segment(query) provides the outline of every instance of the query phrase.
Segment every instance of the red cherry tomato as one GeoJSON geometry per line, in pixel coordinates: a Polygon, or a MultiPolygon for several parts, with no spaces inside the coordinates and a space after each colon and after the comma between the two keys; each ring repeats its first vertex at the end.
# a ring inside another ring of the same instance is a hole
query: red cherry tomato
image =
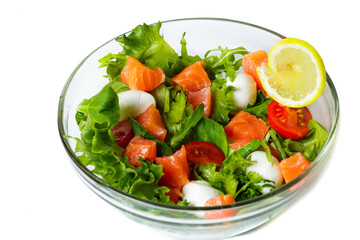
{"type": "Polygon", "coordinates": [[[217,166],[221,166],[225,158],[225,156],[221,149],[215,145],[209,142],[203,141],[194,141],[196,142],[191,142],[185,145],[186,152],[187,156],[187,160],[188,162],[193,164],[194,165],[202,164],[209,165],[207,164],[213,163],[217,165],[217,166]]]}
{"type": "Polygon", "coordinates": [[[289,138],[293,140],[297,140],[303,138],[307,134],[309,130],[308,125],[309,122],[312,118],[311,112],[306,107],[298,108],[292,108],[281,105],[275,101],[272,101],[269,105],[267,112],[268,120],[271,127],[284,138],[289,138]]]}
{"type": "Polygon", "coordinates": [[[123,147],[121,148],[126,148],[126,147],[130,141],[134,136],[134,134],[133,129],[131,123],[127,120],[123,120],[125,121],[120,122],[115,126],[112,128],[112,132],[116,140],[118,146],[123,147]]]}

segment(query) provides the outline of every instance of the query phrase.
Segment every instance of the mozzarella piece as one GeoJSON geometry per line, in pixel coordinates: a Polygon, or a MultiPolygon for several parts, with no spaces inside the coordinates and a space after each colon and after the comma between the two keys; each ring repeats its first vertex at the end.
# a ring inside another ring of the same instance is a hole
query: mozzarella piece
{"type": "MultiPolygon", "coordinates": [[[[276,187],[281,185],[283,181],[283,177],[280,171],[278,166],[279,164],[278,160],[273,156],[272,155],[272,160],[273,164],[269,162],[266,156],[266,153],[262,151],[256,151],[248,155],[252,162],[253,161],[257,161],[252,165],[248,167],[247,166],[246,172],[250,172],[251,171],[259,173],[263,178],[274,182],[274,186],[276,187]]],[[[273,189],[270,187],[264,187],[262,191],[263,194],[268,193],[273,189]]]]}
{"type": "Polygon", "coordinates": [[[182,199],[187,201],[188,203],[189,201],[189,206],[202,207],[206,206],[205,205],[206,201],[212,198],[223,194],[222,192],[214,188],[209,184],[207,182],[201,181],[191,181],[184,185],[183,187],[182,194],[183,192],[183,197],[182,199]]]}
{"type": "Polygon", "coordinates": [[[257,95],[257,90],[256,83],[252,76],[244,72],[237,72],[235,76],[235,78],[233,82],[232,83],[228,77],[226,85],[235,87],[237,89],[231,93],[234,93],[232,94],[233,100],[236,106],[238,111],[241,110],[245,109],[246,106],[250,103],[255,103],[257,95]]]}
{"type": "Polygon", "coordinates": [[[130,117],[134,118],[138,116],[142,113],[145,112],[150,105],[153,104],[156,106],[156,102],[153,96],[150,94],[146,92],[138,90],[127,90],[129,91],[125,91],[118,94],[120,110],[120,117],[119,122],[125,120],[130,116],[130,117]]]}

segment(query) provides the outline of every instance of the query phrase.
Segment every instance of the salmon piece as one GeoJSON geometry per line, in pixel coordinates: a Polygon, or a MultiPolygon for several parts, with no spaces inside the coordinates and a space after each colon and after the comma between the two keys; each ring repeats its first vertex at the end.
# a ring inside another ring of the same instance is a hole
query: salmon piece
{"type": "Polygon", "coordinates": [[[285,183],[287,183],[291,181],[301,174],[310,164],[306,158],[299,152],[294,155],[288,158],[284,159],[280,162],[279,167],[280,171],[284,177],[285,183]]]}
{"type": "Polygon", "coordinates": [[[129,86],[130,90],[134,90],[151,91],[159,85],[165,80],[165,75],[162,70],[158,66],[153,69],[149,67],[144,65],[134,58],[127,55],[127,63],[123,70],[121,71],[120,80],[129,86]]]}
{"type": "Polygon", "coordinates": [[[267,51],[260,50],[244,55],[242,61],[242,66],[244,70],[244,72],[249,74],[253,77],[256,82],[257,86],[257,89],[262,90],[264,90],[262,86],[262,85],[257,73],[256,68],[264,64],[267,66],[268,62],[268,56],[266,52],[267,51]]]}
{"type": "Polygon", "coordinates": [[[164,141],[166,136],[167,131],[165,127],[165,125],[158,109],[152,104],[147,108],[147,110],[146,111],[139,115],[136,119],[139,123],[142,126],[153,135],[161,141],[164,141]]]}
{"type": "Polygon", "coordinates": [[[229,145],[235,150],[245,145],[254,139],[263,139],[268,132],[269,128],[263,120],[259,119],[247,112],[241,111],[235,115],[228,125],[224,127],[225,132],[232,143],[229,145]]]}
{"type": "Polygon", "coordinates": [[[209,87],[211,86],[211,82],[204,68],[205,64],[205,62],[201,61],[199,61],[187,67],[181,72],[179,74],[172,78],[172,80],[176,85],[180,85],[184,90],[190,92],[194,92],[204,88],[209,87]]]}
{"type": "Polygon", "coordinates": [[[210,87],[205,87],[207,88],[204,88],[195,92],[188,92],[188,100],[186,101],[192,105],[194,110],[202,103],[204,104],[204,117],[209,117],[210,115],[212,106],[211,93],[210,87]]]}
{"type": "Polygon", "coordinates": [[[184,146],[183,146],[171,156],[160,157],[156,157],[155,160],[156,164],[163,166],[163,170],[164,174],[161,179],[161,183],[172,188],[180,188],[188,182],[189,182],[189,178],[190,172],[186,156],[186,151],[184,146]]]}
{"type": "Polygon", "coordinates": [[[129,159],[129,163],[132,165],[136,166],[140,166],[142,162],[138,162],[139,157],[141,157],[146,160],[151,162],[155,162],[154,161],[157,154],[156,146],[156,142],[155,141],[146,139],[138,135],[133,138],[132,139],[128,144],[125,150],[124,156],[127,156],[129,159]]]}
{"type": "MultiPolygon", "coordinates": [[[[233,197],[229,194],[226,195],[220,195],[212,198],[206,201],[205,206],[206,207],[216,206],[220,206],[230,204],[236,203],[233,197]]],[[[236,210],[238,209],[226,209],[222,210],[217,210],[209,211],[205,213],[205,218],[208,219],[215,219],[231,217],[236,215],[238,211],[236,210]]]]}

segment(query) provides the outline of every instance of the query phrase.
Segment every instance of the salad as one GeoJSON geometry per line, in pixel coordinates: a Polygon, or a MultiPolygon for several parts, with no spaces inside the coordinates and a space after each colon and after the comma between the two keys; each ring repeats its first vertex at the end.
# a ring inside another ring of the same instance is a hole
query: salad
{"type": "MultiPolygon", "coordinates": [[[[120,53],[110,53],[99,60],[100,66],[106,68],[106,77],[110,81],[96,95],[82,101],[78,106],[75,118],[81,133],[75,145],[79,160],[97,176],[113,187],[143,199],[169,204],[196,206],[213,206],[229,204],[266,194],[296,178],[310,165],[327,139],[328,133],[320,123],[313,119],[310,110],[305,106],[296,108],[286,106],[274,100],[263,86],[263,80],[259,76],[258,67],[268,63],[268,54],[261,50],[250,52],[241,46],[234,48],[220,47],[207,51],[203,57],[188,55],[185,32],[180,40],[181,50],[180,55],[168,44],[160,33],[161,23],[154,25],[138,25],[130,34],[121,36],[115,39],[123,47],[120,53]]],[[[221,213],[227,215],[237,214],[231,211],[221,213]]],[[[220,216],[205,216],[209,218],[215,218],[220,216]]]]}

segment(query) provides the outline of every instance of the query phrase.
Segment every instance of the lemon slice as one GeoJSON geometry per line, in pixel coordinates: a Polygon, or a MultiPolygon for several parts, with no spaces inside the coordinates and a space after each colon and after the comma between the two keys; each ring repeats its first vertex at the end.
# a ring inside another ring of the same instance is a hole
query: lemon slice
{"type": "Polygon", "coordinates": [[[302,40],[293,38],[287,38],[281,40],[275,44],[269,52],[268,61],[268,67],[264,64],[257,68],[257,73],[264,88],[271,98],[283,105],[296,108],[310,105],[312,103],[320,96],[324,88],[326,80],[326,73],[324,64],[318,52],[308,43],[302,40]]]}

